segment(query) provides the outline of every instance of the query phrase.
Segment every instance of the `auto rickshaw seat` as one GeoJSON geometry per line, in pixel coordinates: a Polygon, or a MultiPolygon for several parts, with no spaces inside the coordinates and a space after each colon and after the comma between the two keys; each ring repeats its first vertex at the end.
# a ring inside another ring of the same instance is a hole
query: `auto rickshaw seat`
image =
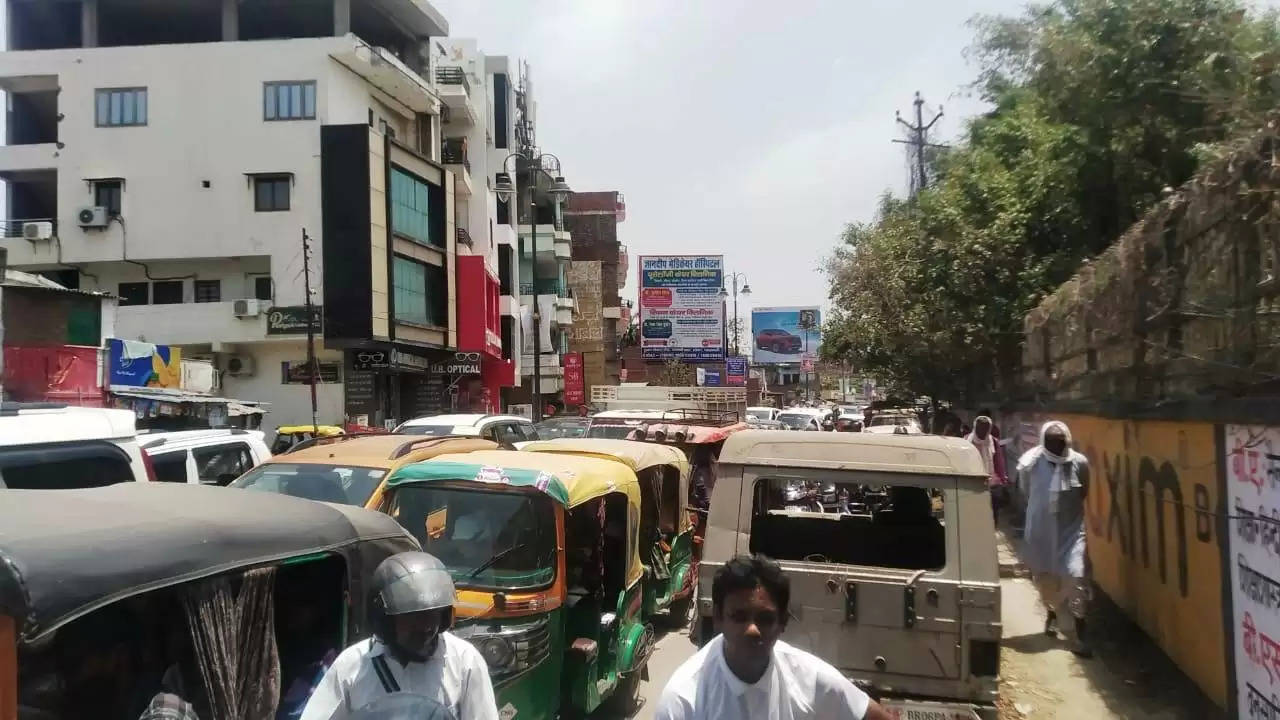
{"type": "Polygon", "coordinates": [[[598,655],[598,643],[593,639],[580,637],[574,639],[570,647],[570,652],[581,656],[583,663],[589,663],[594,662],[598,655]]]}

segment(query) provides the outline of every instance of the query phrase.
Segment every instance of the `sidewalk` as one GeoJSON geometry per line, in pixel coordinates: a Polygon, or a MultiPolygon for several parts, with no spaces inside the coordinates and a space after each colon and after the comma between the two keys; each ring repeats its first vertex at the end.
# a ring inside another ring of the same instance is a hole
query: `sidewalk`
{"type": "Polygon", "coordinates": [[[997,534],[1002,592],[1001,720],[1061,720],[1085,718],[1100,720],[1220,720],[1225,717],[1134,623],[1097,589],[1087,618],[1095,654],[1091,659],[1080,659],[1068,650],[1066,641],[1043,635],[1045,610],[1017,553],[1021,542],[1008,527],[1002,525],[997,534]]]}

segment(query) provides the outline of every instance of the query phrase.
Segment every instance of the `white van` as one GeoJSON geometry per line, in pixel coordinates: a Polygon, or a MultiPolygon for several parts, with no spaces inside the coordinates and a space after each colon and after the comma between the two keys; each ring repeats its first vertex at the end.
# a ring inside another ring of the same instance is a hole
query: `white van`
{"type": "Polygon", "coordinates": [[[210,429],[204,430],[147,433],[140,436],[139,440],[153,467],[156,481],[225,486],[271,456],[262,431],[235,429],[210,429]]]}
{"type": "Polygon", "coordinates": [[[152,478],[145,454],[141,451],[136,435],[134,414],[126,410],[80,407],[51,403],[22,403],[0,402],[0,488],[17,489],[63,489],[96,487],[131,481],[145,481],[152,478]]]}

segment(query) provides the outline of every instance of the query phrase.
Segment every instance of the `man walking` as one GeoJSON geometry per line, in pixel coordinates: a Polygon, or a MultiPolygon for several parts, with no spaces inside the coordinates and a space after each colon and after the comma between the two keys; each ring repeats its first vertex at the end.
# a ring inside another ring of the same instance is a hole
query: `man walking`
{"type": "Polygon", "coordinates": [[[799,720],[808,718],[829,720],[890,720],[891,716],[831,665],[778,639],[787,624],[790,582],[776,563],[760,556],[734,558],[717,571],[712,586],[713,618],[720,633],[677,669],[664,690],[656,712],[656,720],[799,720]]]}
{"type": "Polygon", "coordinates": [[[978,451],[988,478],[988,483],[994,520],[998,523],[999,509],[1003,506],[1008,479],[1005,474],[1002,449],[999,444],[991,418],[986,415],[980,415],[974,421],[973,430],[965,437],[978,451]]]}
{"type": "Polygon", "coordinates": [[[1084,504],[1088,489],[1089,467],[1085,456],[1071,448],[1071,434],[1066,424],[1052,420],[1041,427],[1040,444],[1024,453],[1017,463],[1018,483],[1027,503],[1024,537],[1027,549],[1026,561],[1048,610],[1045,627],[1045,635],[1057,636],[1059,612],[1065,610],[1066,625],[1062,629],[1072,643],[1072,651],[1085,658],[1092,654],[1087,643],[1085,619],[1089,589],[1084,570],[1086,537],[1084,521],[1084,504]]]}

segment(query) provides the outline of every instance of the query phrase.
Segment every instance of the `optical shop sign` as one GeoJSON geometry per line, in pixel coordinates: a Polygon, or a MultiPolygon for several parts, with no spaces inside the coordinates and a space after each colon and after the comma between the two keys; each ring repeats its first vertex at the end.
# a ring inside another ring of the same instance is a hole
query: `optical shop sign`
{"type": "Polygon", "coordinates": [[[1227,425],[1224,429],[1228,497],[1230,501],[1228,543],[1231,568],[1234,648],[1238,718],[1280,718],[1280,427],[1242,426],[1227,425]]]}

